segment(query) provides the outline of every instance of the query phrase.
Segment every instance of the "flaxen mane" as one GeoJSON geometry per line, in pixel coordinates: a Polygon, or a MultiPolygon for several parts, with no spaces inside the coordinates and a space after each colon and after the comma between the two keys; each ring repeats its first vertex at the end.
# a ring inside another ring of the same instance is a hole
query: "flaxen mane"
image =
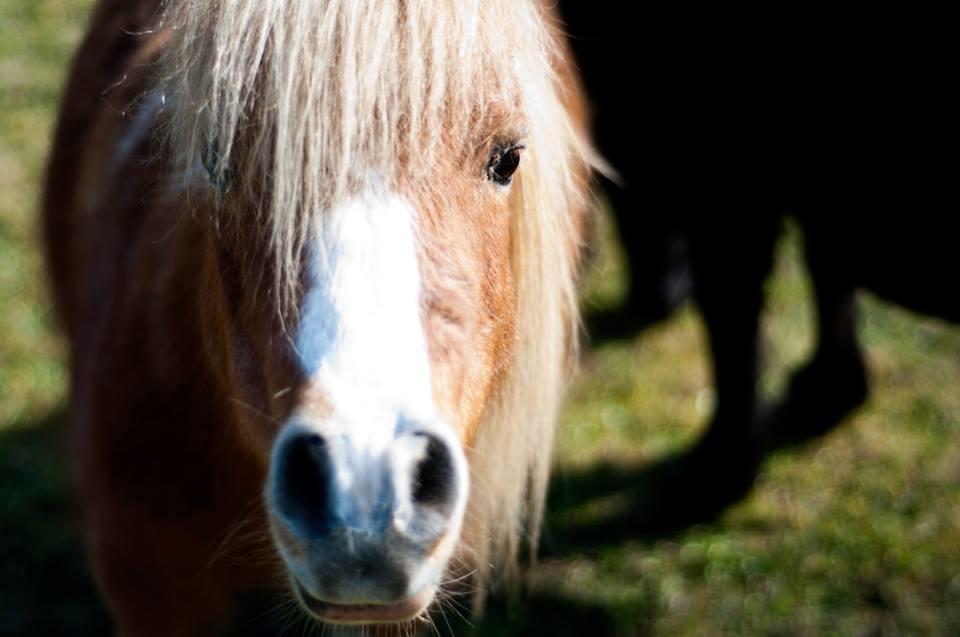
{"type": "Polygon", "coordinates": [[[572,211],[581,208],[586,150],[562,101],[558,44],[539,3],[531,0],[388,0],[375,2],[299,0],[167,0],[162,20],[173,31],[158,83],[168,105],[169,148],[189,174],[203,155],[208,171],[230,182],[231,195],[251,201],[270,238],[276,274],[276,290],[281,299],[293,297],[309,224],[323,223],[319,213],[350,192],[430,171],[432,165],[457,158],[438,156],[437,149],[456,147],[470,151],[483,141],[476,138],[477,124],[496,106],[526,112],[525,155],[514,187],[520,189],[514,214],[513,265],[518,301],[518,327],[512,368],[469,453],[473,485],[463,535],[467,550],[460,556],[486,581],[491,563],[510,573],[522,538],[536,539],[550,460],[554,423],[567,376],[577,316],[574,285],[578,231],[572,211]]]}

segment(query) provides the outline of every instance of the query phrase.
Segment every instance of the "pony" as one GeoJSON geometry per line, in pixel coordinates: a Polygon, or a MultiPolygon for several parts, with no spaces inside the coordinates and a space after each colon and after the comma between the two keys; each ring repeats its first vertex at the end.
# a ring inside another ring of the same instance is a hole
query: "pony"
{"type": "Polygon", "coordinates": [[[697,302],[705,327],[716,394],[715,412],[701,437],[689,448],[649,471],[665,501],[644,510],[653,526],[679,527],[714,515],[749,492],[766,453],[827,433],[868,398],[868,377],[857,333],[856,291],[863,289],[918,312],[960,323],[960,304],[955,289],[956,241],[942,212],[956,209],[955,162],[946,159],[957,140],[953,117],[958,101],[941,80],[951,69],[947,62],[950,37],[928,14],[873,15],[870,29],[860,28],[862,15],[841,10],[830,15],[786,5],[765,13],[759,29],[753,17],[732,11],[692,19],[688,12],[654,6],[642,16],[647,30],[637,37],[633,8],[612,2],[586,4],[570,1],[559,4],[593,109],[596,145],[621,176],[607,189],[630,268],[631,292],[623,309],[594,321],[598,336],[627,336],[668,315],[687,297],[697,302]],[[801,231],[816,304],[816,348],[810,360],[794,374],[784,395],[768,405],[756,394],[760,367],[760,320],[776,245],[787,217],[793,218],[801,231]],[[645,91],[645,118],[636,118],[632,101],[621,99],[625,84],[635,82],[645,91]],[[899,33],[895,48],[881,33],[899,33]],[[624,74],[624,61],[644,60],[624,74]]]}
{"type": "Polygon", "coordinates": [[[575,285],[593,155],[586,139],[584,102],[552,8],[535,0],[353,2],[346,0],[100,0],[70,73],[49,163],[43,207],[45,243],[55,301],[70,347],[70,445],[86,543],[98,587],[123,635],[206,635],[231,626],[249,594],[267,594],[319,623],[375,625],[388,632],[415,629],[439,597],[472,587],[478,607],[485,587],[514,575],[521,544],[536,541],[557,411],[575,350],[577,315],[575,285]]]}

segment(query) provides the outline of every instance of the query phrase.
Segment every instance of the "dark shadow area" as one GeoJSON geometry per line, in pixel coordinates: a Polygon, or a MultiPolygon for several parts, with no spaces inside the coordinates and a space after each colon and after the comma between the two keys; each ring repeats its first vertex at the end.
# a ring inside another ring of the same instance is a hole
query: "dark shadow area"
{"type": "Polygon", "coordinates": [[[540,554],[546,558],[580,554],[589,555],[602,548],[630,541],[641,541],[650,543],[677,535],[693,525],[712,522],[732,503],[744,498],[752,487],[755,471],[751,468],[735,477],[728,470],[728,478],[710,480],[696,465],[697,450],[690,451],[640,465],[600,463],[579,470],[559,469],[553,478],[548,498],[548,513],[540,554]]]}
{"type": "Polygon", "coordinates": [[[0,539],[0,636],[108,635],[111,631],[110,620],[99,599],[86,565],[77,522],[77,512],[72,500],[69,473],[65,449],[65,413],[61,408],[37,422],[19,422],[0,430],[0,539]]]}
{"type": "Polygon", "coordinates": [[[588,313],[585,318],[585,329],[590,347],[598,347],[606,344],[631,340],[648,328],[653,326],[665,320],[684,303],[685,297],[680,297],[661,304],[657,303],[638,309],[631,305],[588,313]]]}
{"type": "Polygon", "coordinates": [[[673,472],[674,462],[661,461],[639,466],[599,463],[579,470],[559,469],[553,477],[548,497],[548,513],[541,545],[541,555],[546,558],[580,554],[589,554],[604,547],[630,540],[654,541],[680,531],[683,525],[676,520],[667,520],[663,513],[670,505],[657,489],[673,472]]]}
{"type": "MultiPolygon", "coordinates": [[[[612,637],[624,634],[619,629],[617,619],[607,608],[563,597],[540,594],[528,594],[523,597],[521,603],[511,603],[498,600],[489,605],[481,621],[472,621],[472,626],[459,619],[454,621],[447,612],[447,621],[441,618],[434,618],[439,635],[453,634],[474,637],[516,637],[525,636],[562,637],[612,637]]],[[[651,631],[630,632],[630,635],[645,635],[651,631]]]]}

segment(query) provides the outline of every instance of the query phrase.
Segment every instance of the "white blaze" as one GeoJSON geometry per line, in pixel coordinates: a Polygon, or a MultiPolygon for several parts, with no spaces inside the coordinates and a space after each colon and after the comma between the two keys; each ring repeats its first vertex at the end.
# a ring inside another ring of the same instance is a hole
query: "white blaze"
{"type": "Polygon", "coordinates": [[[311,257],[308,290],[303,304],[296,344],[303,368],[312,381],[320,383],[338,408],[351,411],[367,409],[373,401],[416,418],[433,416],[429,361],[420,308],[421,286],[412,206],[400,197],[388,193],[379,196],[369,195],[353,199],[333,209],[325,217],[311,257]]]}
{"type": "MultiPolygon", "coordinates": [[[[332,408],[332,414],[320,423],[293,415],[301,427],[318,428],[337,454],[335,484],[344,498],[339,503],[343,517],[364,516],[372,512],[355,510],[359,503],[376,501],[387,473],[394,474],[394,486],[406,491],[413,468],[422,457],[426,446],[421,437],[397,437],[398,430],[408,423],[413,426],[436,421],[432,392],[429,359],[420,308],[421,288],[413,208],[407,201],[391,193],[358,196],[325,213],[312,250],[308,282],[295,343],[308,382],[321,390],[332,408]]],[[[401,502],[410,498],[407,493],[394,493],[401,502]]]]}

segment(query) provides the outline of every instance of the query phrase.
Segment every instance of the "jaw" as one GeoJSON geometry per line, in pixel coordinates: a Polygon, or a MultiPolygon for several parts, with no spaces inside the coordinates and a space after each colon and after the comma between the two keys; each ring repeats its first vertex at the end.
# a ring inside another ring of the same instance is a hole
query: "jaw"
{"type": "Polygon", "coordinates": [[[459,536],[459,523],[441,536],[431,547],[428,555],[397,555],[363,566],[352,564],[336,555],[347,552],[346,546],[334,551],[310,553],[289,533],[281,530],[282,524],[275,519],[272,524],[275,543],[285,563],[289,587],[299,605],[315,620],[329,624],[352,625],[390,625],[401,627],[406,623],[426,616],[438,592],[443,586],[459,536]],[[408,585],[391,593],[384,593],[382,586],[369,587],[369,583],[398,569],[397,564],[402,564],[408,585]]]}
{"type": "Polygon", "coordinates": [[[425,612],[433,601],[436,591],[436,585],[429,585],[406,599],[390,603],[360,603],[350,604],[327,602],[313,596],[293,577],[291,583],[297,602],[316,619],[328,623],[352,625],[387,624],[397,624],[416,619],[425,612]]]}

